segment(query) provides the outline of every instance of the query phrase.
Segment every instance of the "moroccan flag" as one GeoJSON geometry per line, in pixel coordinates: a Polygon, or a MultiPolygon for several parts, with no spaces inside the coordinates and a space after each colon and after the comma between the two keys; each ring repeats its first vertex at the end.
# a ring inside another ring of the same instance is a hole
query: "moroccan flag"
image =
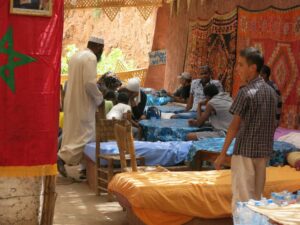
{"type": "Polygon", "coordinates": [[[52,16],[48,17],[10,14],[10,0],[0,0],[0,176],[38,176],[53,175],[57,174],[56,165],[58,126],[59,100],[60,71],[62,44],[63,22],[63,1],[59,0],[53,0],[53,5],[52,16]]]}

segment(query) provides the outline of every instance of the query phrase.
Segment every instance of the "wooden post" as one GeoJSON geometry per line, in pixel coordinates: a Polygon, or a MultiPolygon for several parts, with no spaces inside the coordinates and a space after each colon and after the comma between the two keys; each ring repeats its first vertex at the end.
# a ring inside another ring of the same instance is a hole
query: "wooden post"
{"type": "Polygon", "coordinates": [[[134,140],[132,134],[132,128],[130,124],[127,124],[126,127],[126,135],[127,149],[129,150],[131,162],[132,172],[136,172],[138,171],[136,157],[135,153],[134,140]]]}
{"type": "Polygon", "coordinates": [[[47,176],[45,177],[44,178],[44,190],[43,194],[44,196],[44,200],[42,209],[42,213],[41,224],[44,225],[52,225],[53,223],[54,214],[55,204],[57,196],[56,189],[56,176],[47,176]]]}

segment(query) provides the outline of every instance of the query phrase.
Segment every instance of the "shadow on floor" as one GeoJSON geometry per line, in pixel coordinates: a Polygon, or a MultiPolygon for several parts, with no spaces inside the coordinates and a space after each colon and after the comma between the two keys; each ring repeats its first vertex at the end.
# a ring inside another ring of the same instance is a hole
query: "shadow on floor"
{"type": "Polygon", "coordinates": [[[58,177],[57,182],[57,191],[58,195],[56,203],[55,213],[54,218],[54,225],[128,225],[125,214],[120,206],[118,202],[107,202],[105,195],[100,197],[95,195],[89,188],[86,182],[80,182],[77,180],[78,166],[73,168],[68,168],[68,172],[71,176],[76,178],[76,179],[58,177]]]}

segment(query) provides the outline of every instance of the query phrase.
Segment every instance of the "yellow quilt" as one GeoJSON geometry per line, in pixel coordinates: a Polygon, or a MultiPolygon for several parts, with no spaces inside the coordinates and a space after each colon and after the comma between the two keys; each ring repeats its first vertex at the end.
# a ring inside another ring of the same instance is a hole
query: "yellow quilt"
{"type": "MultiPolygon", "coordinates": [[[[204,218],[225,218],[231,216],[231,200],[232,196],[231,189],[231,174],[230,170],[223,170],[221,171],[193,172],[166,172],[160,173],[156,172],[140,173],[123,173],[115,176],[109,185],[109,190],[113,193],[118,193],[127,199],[131,205],[134,212],[146,225],[163,225],[168,224],[177,225],[185,223],[195,217],[204,218]]],[[[272,192],[279,192],[284,190],[295,191],[300,189],[300,173],[293,168],[287,166],[285,167],[272,167],[267,169],[267,182],[265,188],[265,196],[269,197],[272,192]]]]}

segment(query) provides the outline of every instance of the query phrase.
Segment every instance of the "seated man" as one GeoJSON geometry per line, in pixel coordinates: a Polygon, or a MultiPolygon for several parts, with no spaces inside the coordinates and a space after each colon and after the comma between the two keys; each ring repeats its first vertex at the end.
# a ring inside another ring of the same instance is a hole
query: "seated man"
{"type": "Polygon", "coordinates": [[[118,93],[125,92],[129,97],[129,106],[130,104],[132,110],[133,120],[138,121],[144,118],[144,113],[147,101],[147,95],[141,90],[140,85],[140,80],[137,78],[133,78],[129,79],[127,84],[125,87],[121,87],[118,91],[118,93]]]}
{"type": "Polygon", "coordinates": [[[141,139],[141,129],[138,123],[132,119],[132,115],[131,114],[132,110],[130,105],[129,104],[129,98],[128,94],[124,92],[120,92],[118,95],[117,102],[118,102],[110,111],[106,116],[106,118],[110,120],[113,119],[121,120],[122,119],[128,119],[131,123],[132,125],[133,135],[135,139],[141,139]]]}
{"type": "Polygon", "coordinates": [[[209,120],[213,128],[213,131],[191,133],[187,135],[187,140],[197,140],[202,138],[219,137],[225,137],[228,128],[232,120],[232,116],[229,111],[233,101],[231,97],[225,92],[219,92],[218,88],[213,84],[208,84],[204,89],[204,93],[207,99],[206,108],[204,112],[202,112],[201,108],[204,102],[200,102],[198,106],[198,115],[197,120],[189,120],[189,126],[202,126],[205,122],[209,120]]]}
{"type": "Polygon", "coordinates": [[[212,71],[209,66],[201,66],[201,72],[200,79],[193,80],[191,86],[190,96],[187,103],[186,112],[184,113],[180,113],[172,117],[172,118],[181,119],[196,119],[197,117],[197,112],[198,104],[206,100],[203,89],[204,89],[206,85],[210,84],[214,84],[218,89],[219,92],[223,92],[223,88],[221,83],[217,80],[213,80],[212,77],[212,71]]]}
{"type": "Polygon", "coordinates": [[[189,72],[183,72],[179,77],[181,86],[176,90],[174,94],[168,93],[169,96],[172,97],[174,102],[185,103],[187,103],[188,98],[189,100],[191,84],[192,78],[189,72]]]}
{"type": "Polygon", "coordinates": [[[106,116],[106,118],[112,120],[110,119],[114,119],[112,118],[119,120],[123,119],[127,119],[128,112],[131,112],[131,108],[129,104],[129,98],[127,94],[122,92],[118,94],[117,103],[116,105],[112,107],[112,108],[106,116]]]}
{"type": "Polygon", "coordinates": [[[272,87],[275,92],[276,92],[277,96],[277,110],[276,114],[277,126],[279,126],[281,114],[282,108],[282,102],[281,93],[278,87],[274,82],[269,79],[271,74],[271,70],[269,66],[265,65],[264,65],[261,70],[261,73],[260,73],[265,82],[272,87]]]}

